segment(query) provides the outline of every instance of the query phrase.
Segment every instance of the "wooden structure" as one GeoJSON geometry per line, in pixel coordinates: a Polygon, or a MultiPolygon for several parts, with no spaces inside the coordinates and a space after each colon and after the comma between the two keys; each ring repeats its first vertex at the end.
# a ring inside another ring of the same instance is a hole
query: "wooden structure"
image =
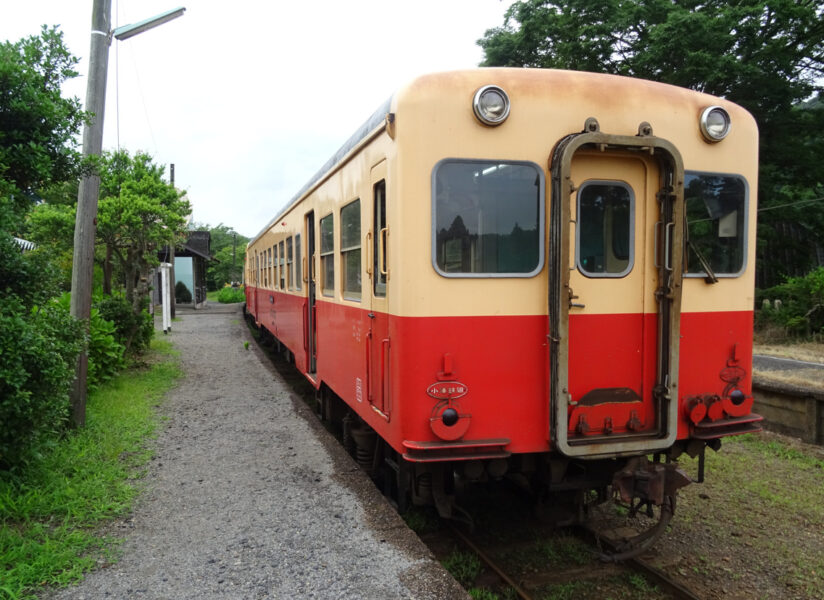
{"type": "MultiPolygon", "coordinates": [[[[160,261],[167,261],[173,264],[170,282],[170,292],[175,300],[174,304],[179,307],[191,307],[195,309],[205,308],[206,304],[206,270],[208,262],[217,260],[210,253],[210,231],[192,231],[185,243],[176,247],[173,256],[169,256],[166,248],[159,255],[160,261]]],[[[154,277],[154,287],[153,300],[155,304],[162,304],[160,272],[156,270],[154,277]]]]}

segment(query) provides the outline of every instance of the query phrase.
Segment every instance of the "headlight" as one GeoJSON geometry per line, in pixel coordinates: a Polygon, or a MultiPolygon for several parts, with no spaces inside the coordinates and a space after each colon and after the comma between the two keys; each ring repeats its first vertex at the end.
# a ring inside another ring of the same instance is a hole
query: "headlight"
{"type": "Polygon", "coordinates": [[[492,85],[487,85],[477,90],[473,99],[473,109],[476,116],[482,123],[491,126],[496,126],[504,122],[508,117],[510,110],[510,101],[508,96],[504,90],[499,87],[492,85]]]}
{"type": "Polygon", "coordinates": [[[722,140],[729,134],[731,127],[731,120],[727,111],[719,106],[710,106],[703,110],[700,119],[700,126],[701,132],[705,139],[710,142],[718,142],[722,140]]]}

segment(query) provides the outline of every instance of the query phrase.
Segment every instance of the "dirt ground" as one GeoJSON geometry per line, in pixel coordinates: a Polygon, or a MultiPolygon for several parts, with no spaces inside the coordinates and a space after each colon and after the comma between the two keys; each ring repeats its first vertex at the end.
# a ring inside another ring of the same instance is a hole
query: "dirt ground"
{"type": "MultiPolygon", "coordinates": [[[[707,450],[705,482],[693,484],[680,491],[675,517],[667,534],[656,546],[653,562],[707,599],[802,598],[824,599],[824,447],[806,444],[797,439],[766,431],[743,439],[727,438],[718,453],[707,450]]],[[[806,361],[824,363],[824,344],[806,343],[790,345],[756,345],[754,353],[806,361]]],[[[758,376],[795,385],[824,386],[824,378],[819,370],[788,372],[758,372],[758,376]]],[[[680,463],[693,478],[697,475],[697,461],[685,457],[680,463]]]]}
{"type": "MultiPolygon", "coordinates": [[[[655,545],[652,561],[705,599],[812,598],[824,599],[824,448],[805,444],[793,438],[765,432],[745,440],[729,439],[717,454],[708,450],[704,483],[691,485],[679,492],[678,505],[669,532],[655,545]]],[[[696,476],[697,462],[687,458],[681,464],[690,475],[696,476]]]]}

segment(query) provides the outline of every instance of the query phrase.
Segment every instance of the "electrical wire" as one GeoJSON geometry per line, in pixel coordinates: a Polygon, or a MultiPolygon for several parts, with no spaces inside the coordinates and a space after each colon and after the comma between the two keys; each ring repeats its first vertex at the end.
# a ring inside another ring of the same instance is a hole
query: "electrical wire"
{"type": "Polygon", "coordinates": [[[770,206],[759,208],[757,212],[761,212],[783,208],[787,207],[813,203],[824,201],[824,197],[817,198],[804,200],[774,206],[770,206]]]}

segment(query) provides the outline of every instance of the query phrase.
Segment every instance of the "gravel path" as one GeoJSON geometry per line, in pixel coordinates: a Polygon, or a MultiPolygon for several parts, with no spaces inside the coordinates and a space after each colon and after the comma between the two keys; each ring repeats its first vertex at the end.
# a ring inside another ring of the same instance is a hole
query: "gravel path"
{"type": "Polygon", "coordinates": [[[156,443],[157,452],[144,483],[146,490],[131,518],[112,527],[114,536],[125,537],[120,561],[88,575],[81,585],[57,592],[52,598],[227,599],[359,598],[368,599],[412,598],[467,598],[466,594],[444,570],[315,419],[306,406],[290,392],[248,335],[239,305],[215,306],[196,312],[179,310],[170,338],[180,353],[185,377],[168,396],[160,411],[169,418],[156,443]]]}

